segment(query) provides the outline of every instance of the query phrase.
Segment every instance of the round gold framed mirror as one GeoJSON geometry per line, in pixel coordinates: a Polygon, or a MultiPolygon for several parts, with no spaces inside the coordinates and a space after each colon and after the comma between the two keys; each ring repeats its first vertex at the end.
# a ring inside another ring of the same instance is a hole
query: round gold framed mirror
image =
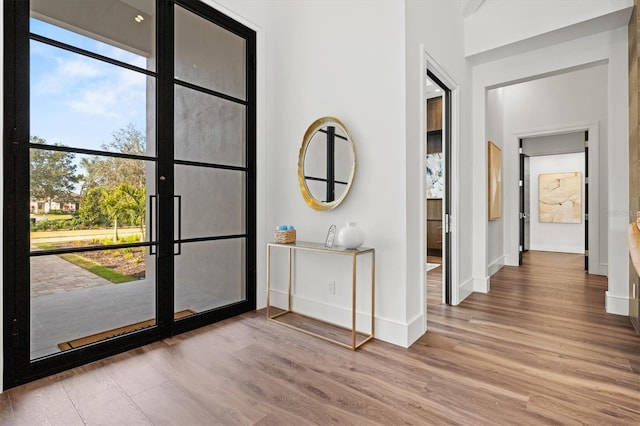
{"type": "Polygon", "coordinates": [[[298,179],[303,198],[310,207],[317,210],[330,210],[338,206],[346,197],[352,185],[356,168],[356,156],[354,143],[345,125],[335,117],[323,117],[312,123],[305,133],[299,154],[298,165],[298,179]]]}

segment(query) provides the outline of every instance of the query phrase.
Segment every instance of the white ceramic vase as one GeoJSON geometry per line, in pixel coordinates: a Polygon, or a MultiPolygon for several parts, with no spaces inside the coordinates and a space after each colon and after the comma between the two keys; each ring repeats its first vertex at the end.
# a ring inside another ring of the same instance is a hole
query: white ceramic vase
{"type": "Polygon", "coordinates": [[[356,222],[347,222],[345,227],[341,228],[338,233],[338,242],[340,246],[352,249],[359,248],[357,247],[361,246],[364,240],[364,234],[361,229],[356,227],[356,222]]]}

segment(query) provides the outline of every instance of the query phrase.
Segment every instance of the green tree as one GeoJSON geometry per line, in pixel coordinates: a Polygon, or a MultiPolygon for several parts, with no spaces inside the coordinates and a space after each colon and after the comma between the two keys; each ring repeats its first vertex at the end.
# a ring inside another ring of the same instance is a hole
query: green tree
{"type": "MultiPolygon", "coordinates": [[[[102,156],[81,159],[81,166],[87,171],[82,188],[82,197],[80,210],[87,213],[83,216],[88,220],[103,220],[112,224],[114,228],[114,237],[117,241],[119,226],[126,224],[139,225],[144,237],[144,226],[146,210],[146,170],[145,161],[125,158],[102,156]],[[86,203],[88,207],[82,207],[86,203]]],[[[135,155],[144,155],[146,150],[144,133],[130,124],[112,134],[113,138],[109,143],[102,145],[102,149],[106,151],[135,155]]]]}
{"type": "MultiPolygon", "coordinates": [[[[123,158],[99,156],[95,156],[89,159],[85,158],[81,163],[86,171],[86,176],[83,188],[83,193],[95,186],[100,186],[110,189],[122,184],[127,183],[137,188],[145,187],[146,178],[145,161],[123,158]]],[[[142,155],[146,152],[144,134],[133,125],[129,124],[124,128],[114,132],[112,141],[101,146],[104,151],[136,155],[142,155]]]]}
{"type": "MultiPolygon", "coordinates": [[[[77,167],[74,163],[75,154],[70,153],[45,149],[40,149],[32,148],[30,151],[30,189],[31,197],[38,199],[43,199],[47,201],[50,210],[52,201],[69,201],[75,186],[80,180],[81,176],[76,173],[77,167]]],[[[37,136],[32,136],[29,140],[34,144],[44,145],[47,141],[37,136]]],[[[63,146],[60,144],[54,144],[54,146],[63,146]]]]}
{"type": "Polygon", "coordinates": [[[114,232],[113,241],[117,242],[119,238],[118,232],[119,224],[125,217],[127,210],[126,202],[120,189],[115,190],[104,190],[103,205],[110,219],[113,226],[114,232]]]}
{"type": "Polygon", "coordinates": [[[130,223],[134,225],[138,225],[142,236],[143,241],[145,237],[144,227],[146,214],[146,187],[136,187],[127,183],[123,183],[117,187],[117,192],[122,199],[121,202],[125,210],[129,216],[130,223]]]}
{"type": "Polygon", "coordinates": [[[104,199],[106,195],[106,191],[104,187],[96,187],[90,188],[83,196],[81,200],[79,210],[78,212],[80,221],[87,225],[107,225],[109,222],[109,218],[104,206],[104,199]]]}
{"type": "Polygon", "coordinates": [[[102,194],[100,202],[100,206],[110,219],[114,229],[114,242],[117,242],[119,238],[118,232],[119,226],[125,224],[138,225],[144,240],[144,223],[146,207],[145,187],[139,188],[127,183],[123,183],[110,190],[102,188],[97,188],[102,194]]]}

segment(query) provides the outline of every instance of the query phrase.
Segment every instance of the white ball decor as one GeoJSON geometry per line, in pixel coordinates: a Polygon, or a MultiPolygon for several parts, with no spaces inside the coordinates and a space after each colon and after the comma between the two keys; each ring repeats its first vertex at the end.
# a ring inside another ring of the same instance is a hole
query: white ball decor
{"type": "Polygon", "coordinates": [[[338,243],[343,247],[350,249],[355,249],[361,246],[364,240],[364,234],[362,230],[356,226],[356,222],[347,222],[345,227],[341,228],[338,233],[338,243]]]}

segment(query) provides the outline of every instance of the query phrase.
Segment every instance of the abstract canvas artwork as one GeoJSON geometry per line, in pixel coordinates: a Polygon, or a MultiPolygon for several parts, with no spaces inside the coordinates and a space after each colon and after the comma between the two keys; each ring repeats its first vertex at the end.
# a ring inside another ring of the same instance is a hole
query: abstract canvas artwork
{"type": "Polygon", "coordinates": [[[426,156],[426,179],[427,199],[438,199],[443,198],[444,192],[444,170],[443,153],[433,153],[426,156]]]}
{"type": "Polygon", "coordinates": [[[489,141],[488,144],[488,220],[495,220],[501,218],[502,178],[502,161],[501,150],[493,142],[489,141]]]}
{"type": "Polygon", "coordinates": [[[551,173],[539,175],[539,222],[544,223],[573,223],[578,224],[582,222],[582,172],[568,172],[566,173],[551,173]]]}

